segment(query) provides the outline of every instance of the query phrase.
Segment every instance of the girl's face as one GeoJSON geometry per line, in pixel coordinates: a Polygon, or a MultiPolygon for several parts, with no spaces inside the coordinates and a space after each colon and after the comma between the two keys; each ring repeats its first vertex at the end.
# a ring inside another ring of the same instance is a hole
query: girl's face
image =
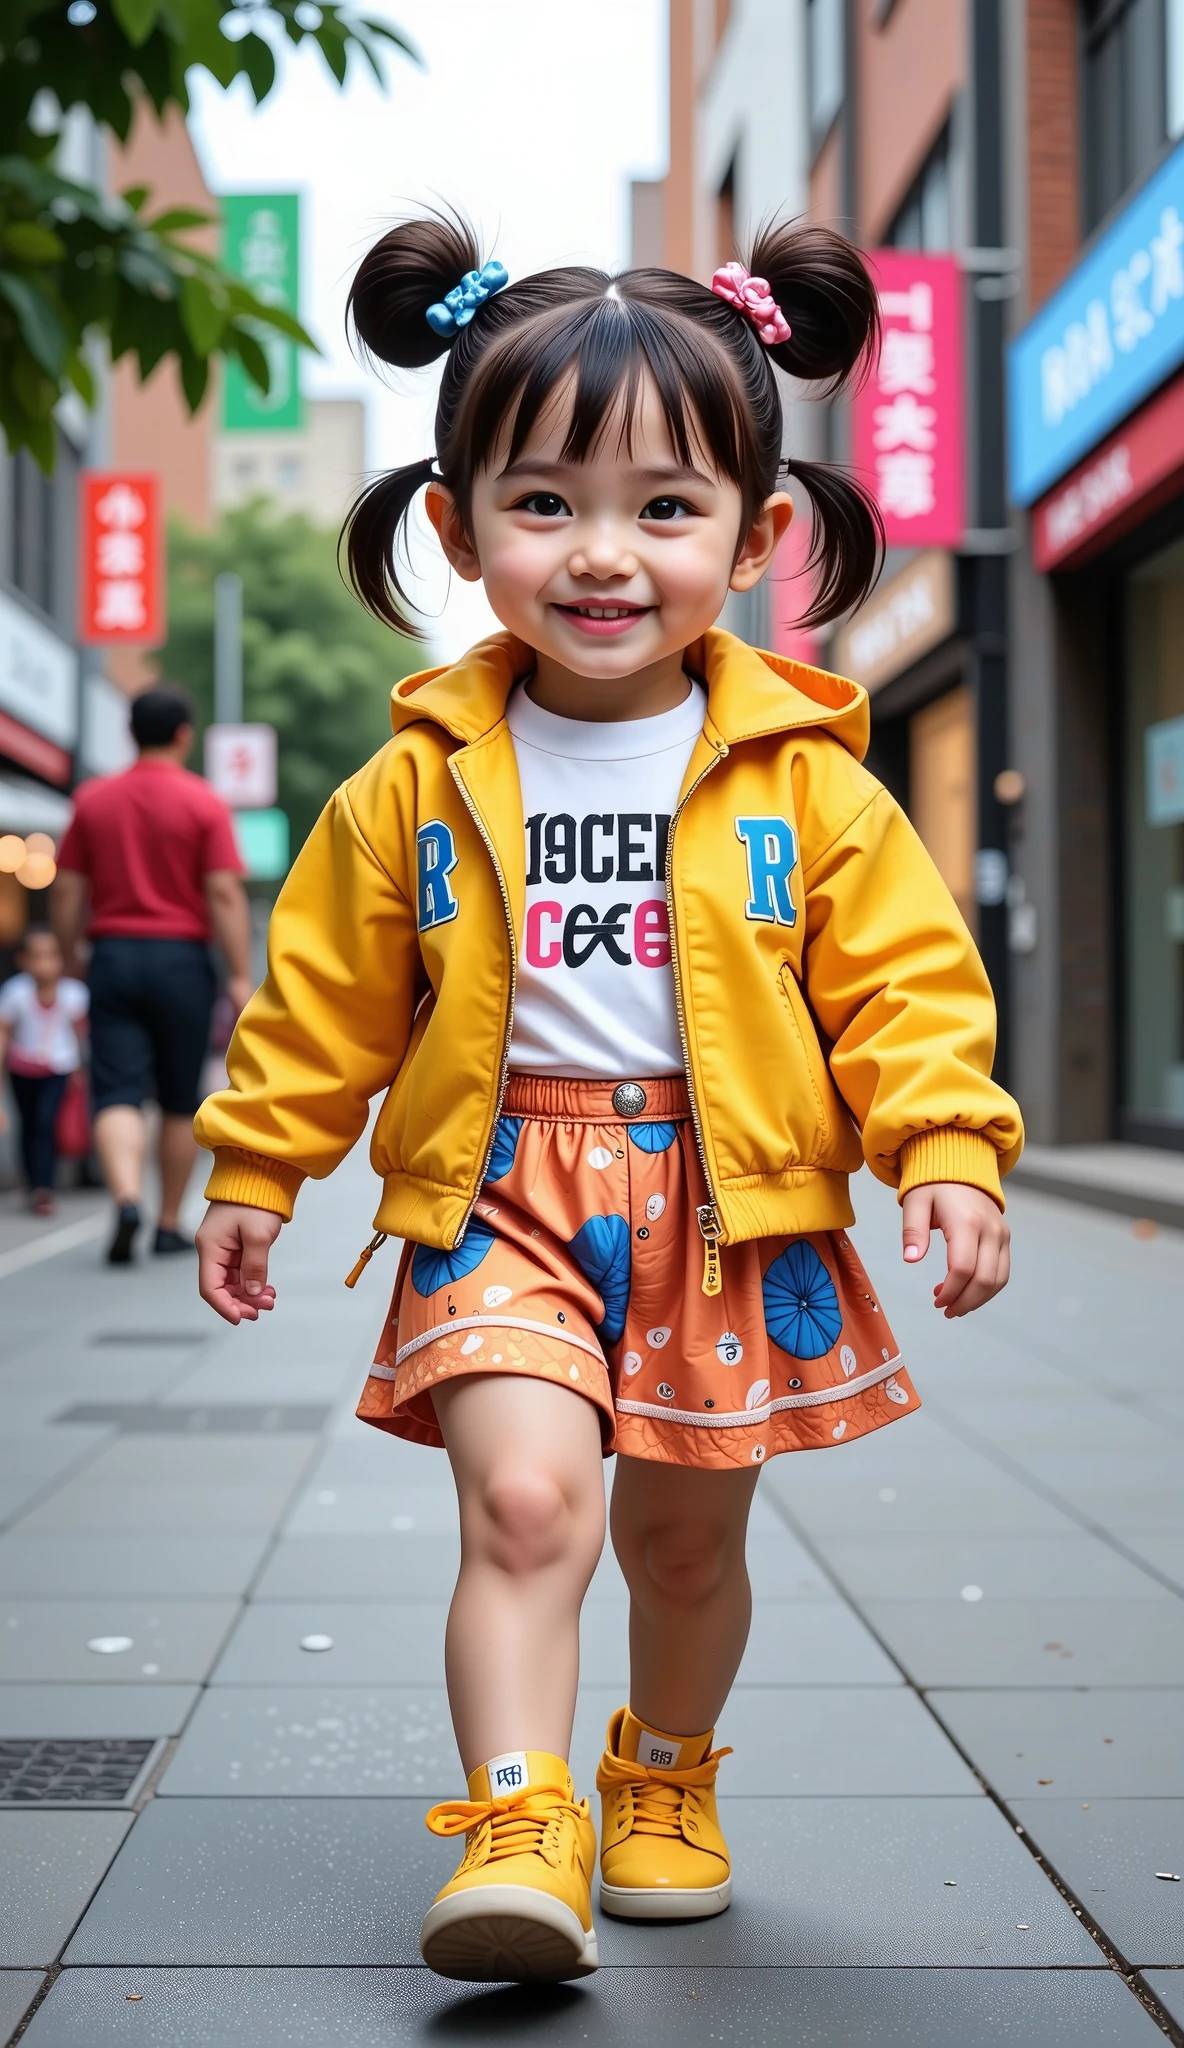
{"type": "Polygon", "coordinates": [[[492,609],[504,626],[534,649],[543,662],[589,680],[616,681],[676,658],[714,622],[729,589],[747,590],[759,580],[792,516],[792,501],[782,492],[767,500],[751,530],[741,535],[742,509],[739,487],[717,475],[701,454],[688,469],[676,455],[655,390],[646,382],[635,411],[631,448],[620,441],[612,416],[584,462],[560,458],[567,425],[565,393],[541,416],[524,449],[508,468],[502,451],[475,479],[469,534],[462,527],[451,494],[440,484],[428,487],[428,510],[451,564],[465,580],[482,580],[492,609]]]}

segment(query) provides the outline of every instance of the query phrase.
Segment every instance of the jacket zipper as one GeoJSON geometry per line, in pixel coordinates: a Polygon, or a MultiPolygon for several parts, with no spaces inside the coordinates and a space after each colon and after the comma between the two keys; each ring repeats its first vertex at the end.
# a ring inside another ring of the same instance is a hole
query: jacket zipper
{"type": "Polygon", "coordinates": [[[719,1248],[722,1235],[722,1223],[708,1163],[692,1070],[678,956],[672,882],[672,870],[675,830],[686,805],[701,783],[730,749],[722,741],[716,748],[714,757],[701,771],[677,807],[672,820],[667,844],[665,881],[676,1011],[693,1125],[701,1166],[709,1200],[696,1209],[698,1226],[704,1242],[704,1265],[701,1291],[708,1296],[718,1295],[723,1289],[719,1248]]]}
{"type": "Polygon", "coordinates": [[[493,1151],[507,1086],[518,973],[517,947],[509,895],[502,866],[492,840],[458,772],[451,757],[449,767],[460,794],[486,847],[496,875],[502,899],[510,948],[511,980],[495,1111],[489,1139],[474,1193],[454,1242],[454,1248],[462,1242],[477,1201],[493,1151]]]}

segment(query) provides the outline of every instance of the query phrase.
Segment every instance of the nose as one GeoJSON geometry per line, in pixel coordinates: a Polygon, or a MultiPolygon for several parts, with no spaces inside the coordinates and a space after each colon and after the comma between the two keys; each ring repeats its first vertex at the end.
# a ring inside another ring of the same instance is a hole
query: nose
{"type": "Polygon", "coordinates": [[[613,578],[626,579],[638,573],[639,563],[633,544],[632,533],[613,520],[606,520],[584,529],[576,538],[576,543],[569,558],[569,569],[572,576],[602,581],[613,578]]]}

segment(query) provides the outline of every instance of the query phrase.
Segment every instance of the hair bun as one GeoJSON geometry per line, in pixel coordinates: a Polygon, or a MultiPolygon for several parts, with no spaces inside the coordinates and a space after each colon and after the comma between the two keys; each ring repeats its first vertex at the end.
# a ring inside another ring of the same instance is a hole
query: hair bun
{"type": "Polygon", "coordinates": [[[473,229],[458,215],[440,213],[409,220],[390,229],[362,260],[351,287],[345,317],[368,355],[395,366],[409,368],[422,367],[448,351],[452,337],[435,333],[426,320],[427,307],[443,299],[467,271],[481,268],[482,260],[473,229]]]}
{"type": "Polygon", "coordinates": [[[843,385],[862,362],[870,360],[880,331],[877,289],[859,252],[840,234],[803,223],[771,222],[758,231],[750,259],[751,272],[768,279],[771,292],[792,329],[790,340],[769,347],[768,354],[779,367],[800,380],[827,383],[834,391],[843,385]]]}

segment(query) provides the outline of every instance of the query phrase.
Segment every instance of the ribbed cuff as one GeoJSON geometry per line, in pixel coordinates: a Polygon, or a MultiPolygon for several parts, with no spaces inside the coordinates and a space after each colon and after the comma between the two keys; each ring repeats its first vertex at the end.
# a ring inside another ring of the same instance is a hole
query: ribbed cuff
{"type": "Polygon", "coordinates": [[[213,1170],[205,1190],[206,1199],[238,1203],[267,1210],[281,1215],[285,1221],[291,1219],[296,1195],[306,1175],[302,1169],[236,1147],[220,1147],[215,1150],[213,1170]]]}
{"type": "Polygon", "coordinates": [[[955,1126],[919,1131],[905,1141],[900,1151],[901,1174],[898,1191],[899,1200],[914,1187],[941,1182],[966,1184],[979,1188],[991,1196],[1002,1210],[1005,1206],[1001,1185],[998,1156],[995,1146],[980,1132],[955,1126]]]}

